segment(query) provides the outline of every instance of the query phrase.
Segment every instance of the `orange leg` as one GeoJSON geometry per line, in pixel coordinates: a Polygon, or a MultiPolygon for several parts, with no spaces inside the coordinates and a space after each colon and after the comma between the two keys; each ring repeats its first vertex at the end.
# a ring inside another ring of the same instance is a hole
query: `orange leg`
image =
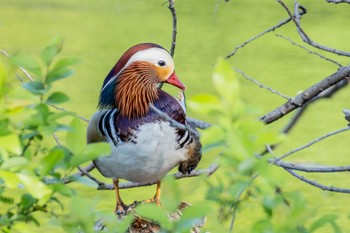
{"type": "Polygon", "coordinates": [[[161,188],[161,183],[159,180],[157,183],[156,193],[153,199],[154,199],[154,202],[159,206],[160,206],[160,202],[161,188]]]}
{"type": "Polygon", "coordinates": [[[126,213],[127,206],[122,202],[120,195],[118,186],[119,182],[119,179],[113,179],[113,183],[116,196],[116,206],[115,213],[118,215],[125,215],[126,213]]]}
{"type": "Polygon", "coordinates": [[[161,205],[160,201],[161,189],[161,182],[159,181],[158,180],[157,185],[156,192],[153,198],[143,201],[146,203],[152,203],[152,202],[157,204],[159,206],[161,205]]]}

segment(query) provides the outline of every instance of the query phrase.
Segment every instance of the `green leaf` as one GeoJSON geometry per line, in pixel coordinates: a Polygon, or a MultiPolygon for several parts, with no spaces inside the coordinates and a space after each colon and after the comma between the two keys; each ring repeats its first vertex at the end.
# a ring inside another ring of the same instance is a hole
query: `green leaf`
{"type": "MultiPolygon", "coordinates": [[[[62,111],[60,112],[56,112],[52,113],[49,115],[47,120],[50,122],[51,121],[57,121],[55,120],[65,117],[74,115],[70,112],[66,111],[62,111]]],[[[59,126],[63,129],[61,130],[67,130],[70,128],[66,125],[61,125],[59,126]]]]}
{"type": "Polygon", "coordinates": [[[275,233],[273,225],[270,220],[266,219],[265,220],[261,220],[255,223],[251,232],[254,233],[275,233]]]}
{"type": "Polygon", "coordinates": [[[55,46],[59,48],[60,49],[62,48],[64,40],[62,36],[61,35],[57,35],[52,38],[50,40],[48,44],[48,46],[55,46]]]}
{"type": "Polygon", "coordinates": [[[69,100],[69,97],[65,94],[62,92],[55,92],[53,93],[47,98],[46,103],[49,104],[59,104],[65,102],[69,100]]]}
{"type": "Polygon", "coordinates": [[[29,210],[36,202],[36,201],[33,197],[33,196],[27,193],[26,193],[21,196],[20,206],[22,210],[29,210]]]}
{"type": "Polygon", "coordinates": [[[70,212],[73,217],[79,220],[84,223],[88,223],[90,222],[92,224],[94,220],[93,217],[93,213],[91,210],[91,203],[89,203],[89,201],[80,197],[75,196],[75,197],[72,198],[69,205],[70,209],[70,212]]]}
{"type": "Polygon", "coordinates": [[[81,154],[83,151],[85,147],[86,143],[86,133],[82,125],[80,120],[77,118],[75,116],[70,124],[71,131],[70,129],[68,132],[66,138],[67,145],[73,154],[81,154]]]}
{"type": "Polygon", "coordinates": [[[164,178],[162,182],[162,189],[161,202],[164,207],[167,211],[172,212],[176,211],[180,202],[180,191],[174,178],[175,177],[169,176],[168,176],[164,178]]]}
{"type": "Polygon", "coordinates": [[[0,148],[2,148],[6,150],[11,153],[18,155],[20,155],[22,151],[21,145],[20,142],[18,135],[12,134],[7,134],[9,135],[0,136],[0,148]]]}
{"type": "Polygon", "coordinates": [[[68,58],[62,58],[54,65],[53,70],[59,70],[67,68],[69,66],[79,63],[81,60],[78,58],[70,57],[66,57],[68,58]]]}
{"type": "Polygon", "coordinates": [[[51,83],[62,79],[67,77],[73,74],[74,73],[71,69],[65,68],[61,69],[56,69],[50,70],[47,76],[47,83],[51,83]]]}
{"type": "Polygon", "coordinates": [[[17,174],[18,178],[20,179],[21,183],[23,183],[26,188],[31,195],[39,200],[39,203],[42,204],[46,203],[48,200],[52,192],[52,191],[50,188],[37,178],[37,177],[26,174],[17,174]]]}
{"type": "Polygon", "coordinates": [[[54,57],[58,54],[60,48],[55,45],[51,45],[42,50],[41,55],[41,59],[45,66],[49,66],[51,63],[54,57]]]}
{"type": "Polygon", "coordinates": [[[31,92],[32,94],[37,95],[41,95],[47,93],[49,87],[46,88],[44,84],[42,82],[36,81],[30,81],[23,84],[22,85],[25,89],[31,92]]]}
{"type": "Polygon", "coordinates": [[[9,172],[4,170],[0,170],[0,176],[5,182],[5,186],[11,189],[18,191],[18,185],[22,184],[31,195],[39,200],[39,204],[45,204],[45,203],[49,198],[52,192],[50,188],[41,181],[35,176],[29,175],[30,174],[25,174],[9,172]]]}
{"type": "Polygon", "coordinates": [[[318,219],[314,222],[312,224],[310,228],[310,232],[313,232],[327,224],[330,224],[335,223],[335,222],[338,217],[337,215],[333,214],[326,214],[318,219]]]}
{"type": "Polygon", "coordinates": [[[191,98],[189,102],[188,101],[188,106],[194,111],[203,114],[207,114],[221,112],[223,111],[222,104],[221,100],[216,96],[215,95],[207,94],[200,94],[191,98]]]}
{"type": "Polygon", "coordinates": [[[228,62],[222,59],[221,59],[217,62],[213,75],[213,84],[217,91],[230,106],[234,106],[234,104],[239,98],[240,93],[239,88],[239,82],[235,75],[234,71],[233,71],[228,62]]]}
{"type": "Polygon", "coordinates": [[[40,161],[40,166],[41,164],[39,171],[40,175],[44,176],[50,173],[53,169],[59,162],[63,160],[65,155],[63,150],[58,149],[54,149],[45,157],[40,161]]]}
{"type": "Polygon", "coordinates": [[[8,118],[4,118],[6,119],[1,119],[0,122],[0,136],[4,136],[10,134],[11,134],[11,130],[9,128],[9,122],[10,122],[8,118]]]}
{"type": "Polygon", "coordinates": [[[184,209],[180,220],[177,224],[176,232],[190,232],[194,224],[199,224],[203,222],[204,220],[203,218],[209,213],[211,212],[211,208],[209,206],[205,206],[201,205],[202,206],[190,206],[184,209]]]}
{"type": "Polygon", "coordinates": [[[74,194],[74,190],[70,188],[66,185],[65,184],[61,184],[57,183],[59,184],[54,184],[50,185],[50,186],[54,192],[60,193],[61,195],[68,196],[68,197],[73,195],[74,194]]]}
{"type": "Polygon", "coordinates": [[[18,185],[20,181],[16,173],[8,171],[2,170],[0,170],[0,175],[1,179],[5,181],[5,187],[8,187],[10,189],[18,189],[18,185]]]}
{"type": "Polygon", "coordinates": [[[22,54],[18,54],[14,56],[12,56],[10,57],[10,61],[16,65],[21,67],[25,69],[26,70],[30,71],[39,76],[42,76],[41,69],[38,63],[32,58],[22,54]]]}
{"type": "Polygon", "coordinates": [[[1,164],[1,169],[7,170],[18,169],[23,166],[27,164],[29,162],[27,158],[23,157],[19,157],[15,156],[17,157],[12,157],[4,161],[5,162],[1,164]]]}
{"type": "Polygon", "coordinates": [[[70,165],[74,167],[83,163],[89,161],[96,159],[98,157],[105,156],[109,155],[111,151],[111,147],[108,143],[104,142],[100,142],[96,143],[88,144],[84,149],[82,153],[76,154],[72,157],[70,161],[70,165]]]}

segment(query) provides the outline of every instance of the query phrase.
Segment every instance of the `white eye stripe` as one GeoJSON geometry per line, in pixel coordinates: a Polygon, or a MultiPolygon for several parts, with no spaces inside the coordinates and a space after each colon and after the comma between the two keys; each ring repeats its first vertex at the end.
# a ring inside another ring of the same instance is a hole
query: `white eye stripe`
{"type": "Polygon", "coordinates": [[[156,65],[160,65],[159,62],[162,61],[168,66],[172,69],[174,69],[174,63],[172,58],[169,53],[165,50],[160,48],[148,48],[150,49],[143,50],[136,53],[132,56],[131,57],[123,69],[133,62],[138,61],[145,61],[156,65]]]}

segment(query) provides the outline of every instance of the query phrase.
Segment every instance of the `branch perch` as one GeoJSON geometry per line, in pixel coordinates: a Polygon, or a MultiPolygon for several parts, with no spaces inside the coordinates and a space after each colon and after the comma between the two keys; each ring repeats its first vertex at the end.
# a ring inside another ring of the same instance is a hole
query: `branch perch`
{"type": "Polygon", "coordinates": [[[346,66],[338,69],[338,71],[330,76],[324,79],[318,83],[312,86],[295,97],[290,100],[286,103],[269,113],[261,117],[260,120],[267,124],[269,124],[273,122],[286,115],[297,108],[303,107],[307,102],[321,93],[328,88],[336,84],[350,76],[350,66],[346,66]]]}
{"type": "MultiPolygon", "coordinates": [[[[171,175],[176,179],[180,179],[194,177],[204,175],[210,176],[214,173],[216,172],[216,171],[219,167],[219,165],[212,163],[208,168],[200,170],[194,170],[189,174],[183,174],[178,172],[171,175]]],[[[125,189],[138,187],[149,186],[156,184],[156,182],[152,183],[142,184],[131,182],[122,182],[124,183],[119,183],[119,189],[125,189]]],[[[114,190],[114,186],[111,184],[102,184],[104,185],[99,185],[97,189],[100,190],[114,190]]]]}
{"type": "Polygon", "coordinates": [[[326,186],[318,183],[318,182],[310,180],[311,179],[305,178],[306,177],[300,175],[294,171],[290,169],[284,169],[288,172],[295,177],[302,181],[307,183],[311,185],[319,188],[323,190],[335,192],[346,193],[350,193],[350,189],[340,188],[339,188],[332,186],[326,186]]]}

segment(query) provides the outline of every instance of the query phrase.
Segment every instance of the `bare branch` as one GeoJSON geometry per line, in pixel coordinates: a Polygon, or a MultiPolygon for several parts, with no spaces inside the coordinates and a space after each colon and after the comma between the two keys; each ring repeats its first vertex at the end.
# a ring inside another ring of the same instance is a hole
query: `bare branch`
{"type": "Polygon", "coordinates": [[[317,43],[310,39],[310,37],[305,33],[300,24],[301,13],[300,15],[299,10],[300,9],[304,10],[306,9],[295,1],[294,8],[294,17],[292,14],[286,4],[281,0],[277,0],[277,2],[281,4],[281,5],[292,19],[296,26],[298,32],[303,41],[308,44],[316,48],[339,55],[343,56],[347,56],[350,57],[350,53],[324,46],[317,43]]]}
{"type": "Polygon", "coordinates": [[[339,63],[318,53],[307,48],[303,46],[298,44],[291,40],[291,39],[279,34],[276,34],[276,36],[277,36],[284,39],[288,41],[292,44],[296,46],[305,50],[311,54],[317,55],[319,57],[327,61],[331,62],[335,64],[339,67],[341,67],[343,66],[339,63]]]}
{"type": "Polygon", "coordinates": [[[342,3],[346,3],[350,4],[350,0],[325,0],[326,2],[331,3],[337,4],[342,3]]]}
{"type": "Polygon", "coordinates": [[[254,83],[260,87],[261,88],[263,88],[273,93],[274,94],[276,94],[281,97],[288,100],[291,100],[291,98],[273,89],[272,88],[265,85],[261,83],[255,79],[249,76],[242,71],[236,68],[233,68],[235,71],[239,73],[243,76],[248,80],[254,83]]]}
{"type": "MultiPolygon", "coordinates": [[[[19,68],[25,75],[29,80],[34,81],[34,80],[31,76],[23,67],[19,66],[19,68]]],[[[0,53],[8,57],[10,57],[10,56],[6,51],[2,50],[0,50],[0,53]]]]}
{"type": "Polygon", "coordinates": [[[175,49],[176,43],[177,25],[177,19],[175,7],[175,1],[173,0],[167,0],[169,1],[169,5],[168,7],[172,15],[173,22],[172,33],[172,39],[171,48],[170,52],[171,56],[174,56],[175,49]]]}
{"type": "Polygon", "coordinates": [[[62,111],[68,113],[73,116],[78,118],[88,123],[89,121],[88,119],[75,113],[76,112],[72,112],[64,108],[56,106],[56,105],[51,104],[47,104],[47,105],[52,107],[60,111],[62,111]]]}
{"type": "Polygon", "coordinates": [[[73,182],[76,178],[80,177],[85,176],[85,174],[90,172],[91,171],[95,168],[95,165],[92,163],[90,164],[84,168],[79,167],[81,168],[79,170],[81,169],[86,172],[84,172],[80,171],[74,174],[64,178],[63,183],[65,183],[65,184],[73,182]]]}
{"type": "MultiPolygon", "coordinates": [[[[178,172],[174,174],[171,175],[176,179],[188,178],[193,177],[204,175],[210,176],[214,173],[216,172],[219,167],[220,166],[214,163],[213,162],[208,168],[200,170],[194,170],[189,174],[183,174],[178,172]]],[[[138,187],[149,186],[156,184],[156,182],[152,183],[142,184],[131,182],[125,182],[123,183],[119,183],[119,189],[125,189],[138,187]]],[[[107,185],[102,185],[98,187],[98,190],[114,190],[114,186],[111,184],[105,184],[107,185]]]]}
{"type": "Polygon", "coordinates": [[[317,96],[312,99],[306,103],[305,104],[304,106],[297,110],[296,114],[294,115],[282,131],[282,133],[288,133],[296,124],[309,105],[314,102],[321,99],[326,98],[331,98],[336,92],[345,87],[349,84],[349,82],[346,78],[335,85],[329,88],[321,93],[317,96]]]}
{"type": "Polygon", "coordinates": [[[326,78],[312,86],[284,104],[271,112],[261,117],[260,120],[267,124],[269,124],[273,122],[286,115],[297,108],[302,107],[309,101],[321,93],[328,88],[332,86],[349,77],[350,73],[350,66],[346,66],[338,69],[338,71],[326,78]]]}
{"type": "MultiPolygon", "coordinates": [[[[266,30],[251,38],[247,40],[241,44],[235,47],[234,51],[225,57],[225,59],[228,59],[237,53],[237,51],[247,45],[247,44],[260,37],[263,36],[263,35],[275,30],[280,27],[286,24],[292,20],[292,16],[290,16],[290,17],[286,19],[274,26],[266,30]]],[[[301,12],[301,15],[305,14],[307,12],[305,11],[306,12],[301,12]]]]}
{"type": "Polygon", "coordinates": [[[187,121],[191,124],[196,128],[202,129],[206,129],[210,127],[211,125],[211,124],[197,119],[189,117],[186,117],[187,121]]]}
{"type": "Polygon", "coordinates": [[[58,137],[54,132],[53,134],[52,134],[57,145],[61,146],[61,144],[58,137]]]}
{"type": "Polygon", "coordinates": [[[347,126],[347,127],[331,132],[324,135],[320,137],[315,139],[308,143],[302,146],[292,150],[279,157],[275,159],[275,163],[293,154],[311,146],[312,145],[321,141],[325,139],[340,133],[350,130],[350,126],[347,126]]]}
{"type": "Polygon", "coordinates": [[[271,160],[273,164],[274,164],[280,167],[291,170],[295,170],[312,173],[325,173],[342,172],[346,172],[350,171],[350,166],[311,166],[299,165],[294,163],[290,163],[282,161],[271,160]]]}
{"type": "Polygon", "coordinates": [[[318,182],[310,180],[310,179],[305,178],[305,177],[300,175],[294,171],[290,169],[285,169],[285,170],[298,179],[311,185],[319,188],[323,190],[335,192],[346,193],[350,193],[350,189],[340,188],[339,188],[332,186],[326,186],[318,183],[318,182]]]}
{"type": "Polygon", "coordinates": [[[97,184],[99,185],[97,186],[102,186],[106,184],[100,181],[96,178],[91,175],[86,171],[79,166],[77,166],[78,170],[83,174],[89,178],[89,179],[93,181],[97,184]]]}
{"type": "Polygon", "coordinates": [[[231,206],[234,210],[233,209],[232,218],[230,224],[230,233],[233,232],[234,228],[235,218],[236,220],[236,215],[237,211],[242,199],[241,198],[242,194],[244,193],[251,183],[255,182],[254,181],[258,176],[258,174],[254,174],[250,179],[247,185],[244,186],[239,192],[236,197],[237,201],[231,206]]]}

